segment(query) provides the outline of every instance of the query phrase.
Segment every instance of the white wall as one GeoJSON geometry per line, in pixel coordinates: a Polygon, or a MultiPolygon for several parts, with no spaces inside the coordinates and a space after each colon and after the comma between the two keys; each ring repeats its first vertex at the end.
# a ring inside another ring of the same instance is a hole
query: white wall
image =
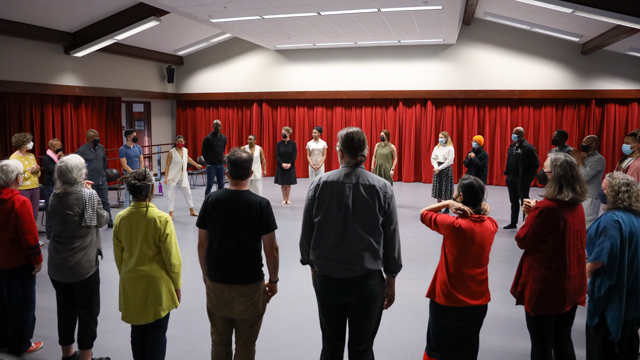
{"type": "Polygon", "coordinates": [[[185,57],[185,65],[177,68],[177,93],[219,92],[366,90],[435,90],[514,89],[640,89],[640,58],[603,50],[588,56],[580,55],[580,44],[486,21],[476,18],[470,27],[463,26],[456,45],[405,46],[271,51],[240,39],[233,39],[185,57]]]}
{"type": "Polygon", "coordinates": [[[92,53],[80,58],[66,55],[61,45],[52,44],[4,36],[0,36],[0,80],[18,81],[79,86],[115,88],[163,92],[174,92],[176,84],[167,84],[165,71],[166,65],[160,63],[98,52],[92,53]]]}

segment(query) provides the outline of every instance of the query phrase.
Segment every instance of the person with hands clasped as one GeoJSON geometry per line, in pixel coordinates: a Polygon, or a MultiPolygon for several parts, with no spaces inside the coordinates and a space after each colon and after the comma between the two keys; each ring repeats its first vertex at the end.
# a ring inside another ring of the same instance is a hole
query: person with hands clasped
{"type": "Polygon", "coordinates": [[[390,143],[390,132],[385,129],[380,132],[380,142],[376,144],[372,158],[371,172],[385,179],[393,186],[393,177],[398,160],[396,147],[390,143]]]}
{"type": "Polygon", "coordinates": [[[39,210],[40,191],[39,186],[39,178],[41,174],[40,168],[36,161],[35,155],[31,152],[34,146],[33,137],[30,133],[17,133],[11,139],[13,147],[17,149],[10,157],[10,159],[18,160],[23,164],[24,170],[23,183],[18,189],[20,193],[30,201],[34,218],[37,221],[39,210]]]}
{"type": "Polygon", "coordinates": [[[282,205],[292,205],[290,200],[291,186],[297,184],[295,164],[297,156],[297,145],[290,137],[292,133],[292,129],[287,126],[282,128],[281,136],[283,140],[279,141],[276,146],[276,153],[275,153],[277,161],[276,173],[274,181],[275,184],[281,185],[281,189],[283,198],[282,205]]]}
{"type": "Polygon", "coordinates": [[[328,146],[326,142],[320,138],[324,129],[320,126],[316,126],[312,132],[313,139],[307,143],[306,149],[307,151],[307,158],[309,165],[309,182],[311,183],[315,177],[322,175],[325,172],[325,168],[324,164],[326,159],[328,146]]]}
{"type": "Polygon", "coordinates": [[[490,208],[484,201],[486,190],[482,181],[475,176],[465,175],[460,180],[452,200],[436,203],[421,210],[420,219],[426,226],[444,236],[439,263],[428,290],[429,306],[429,320],[427,332],[427,343],[423,360],[439,359],[476,360],[479,348],[479,335],[487,310],[490,297],[488,282],[488,270],[489,256],[498,226],[495,220],[488,216],[490,208]],[[438,213],[444,208],[449,208],[457,217],[438,213]]]}
{"type": "Polygon", "coordinates": [[[169,216],[173,219],[173,215],[175,196],[175,188],[179,187],[189,207],[191,216],[198,216],[194,209],[193,201],[190,189],[187,170],[188,164],[194,165],[197,169],[202,169],[202,166],[189,157],[188,149],[184,147],[185,141],[183,136],[179,135],[176,138],[176,147],[169,151],[166,161],[165,172],[165,177],[164,184],[167,185],[168,205],[169,216]]]}
{"type": "Polygon", "coordinates": [[[477,135],[473,137],[472,143],[472,147],[463,163],[467,170],[466,174],[475,176],[481,180],[486,186],[487,181],[489,157],[483,146],[485,141],[481,135],[477,135]]]}

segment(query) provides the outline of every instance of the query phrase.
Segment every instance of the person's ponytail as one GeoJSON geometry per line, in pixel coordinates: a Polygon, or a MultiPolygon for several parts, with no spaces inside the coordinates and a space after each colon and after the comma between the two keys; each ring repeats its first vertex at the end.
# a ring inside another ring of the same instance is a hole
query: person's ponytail
{"type": "Polygon", "coordinates": [[[343,153],[347,158],[346,165],[353,168],[361,166],[367,159],[368,149],[368,145],[366,136],[360,128],[354,127],[348,127],[341,130],[338,134],[338,145],[341,150],[342,148],[343,153]]]}

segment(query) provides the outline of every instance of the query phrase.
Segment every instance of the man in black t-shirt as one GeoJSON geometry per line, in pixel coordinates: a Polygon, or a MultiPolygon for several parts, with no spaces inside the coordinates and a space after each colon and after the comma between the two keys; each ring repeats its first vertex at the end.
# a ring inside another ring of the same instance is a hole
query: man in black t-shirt
{"type": "Polygon", "coordinates": [[[503,228],[505,229],[516,229],[518,221],[519,212],[524,200],[529,198],[529,193],[530,187],[540,164],[536,148],[524,139],[525,133],[523,127],[515,127],[511,136],[513,142],[508,149],[507,166],[504,175],[506,175],[506,184],[508,189],[511,206],[511,222],[503,228]]]}
{"type": "Polygon", "coordinates": [[[211,359],[255,358],[255,345],[260,329],[266,305],[278,291],[278,273],[279,263],[278,246],[275,235],[277,225],[269,200],[248,191],[248,180],[252,174],[253,155],[236,148],[229,153],[227,160],[227,175],[230,181],[229,188],[211,193],[205,199],[196,224],[199,229],[198,248],[199,259],[207,294],[207,310],[211,326],[212,348],[211,359]],[[270,279],[265,282],[263,273],[262,252],[263,245],[270,279]],[[235,358],[231,345],[235,330],[235,358]]]}

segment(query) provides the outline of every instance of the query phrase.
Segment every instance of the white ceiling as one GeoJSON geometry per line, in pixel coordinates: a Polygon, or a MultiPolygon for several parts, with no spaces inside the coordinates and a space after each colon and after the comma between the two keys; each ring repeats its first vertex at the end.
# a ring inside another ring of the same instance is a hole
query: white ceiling
{"type": "MultiPolygon", "coordinates": [[[[354,42],[443,39],[445,44],[456,44],[466,0],[232,0],[141,0],[146,3],[166,10],[172,13],[163,17],[161,24],[126,39],[122,43],[173,54],[185,48],[210,39],[217,34],[227,33],[271,49],[276,49],[276,45],[312,44],[354,42]],[[442,5],[444,10],[429,10],[400,12],[336,15],[213,23],[208,19],[219,18],[375,8],[424,6],[425,5],[442,5]]],[[[0,0],[0,18],[66,31],[73,32],[136,4],[137,0],[0,0]]],[[[541,25],[550,28],[581,35],[579,43],[583,43],[615,26],[613,24],[510,0],[479,0],[476,17],[483,18],[486,12],[541,25]]],[[[625,52],[629,47],[640,48],[640,33],[608,47],[608,51],[625,52]]],[[[312,47],[376,46],[406,45],[397,43],[386,44],[318,46],[312,47]]],[[[504,31],[510,31],[511,27],[504,25],[504,31]]],[[[433,43],[406,43],[410,45],[433,43]]],[[[542,0],[553,3],[558,0],[542,0]]]]}

